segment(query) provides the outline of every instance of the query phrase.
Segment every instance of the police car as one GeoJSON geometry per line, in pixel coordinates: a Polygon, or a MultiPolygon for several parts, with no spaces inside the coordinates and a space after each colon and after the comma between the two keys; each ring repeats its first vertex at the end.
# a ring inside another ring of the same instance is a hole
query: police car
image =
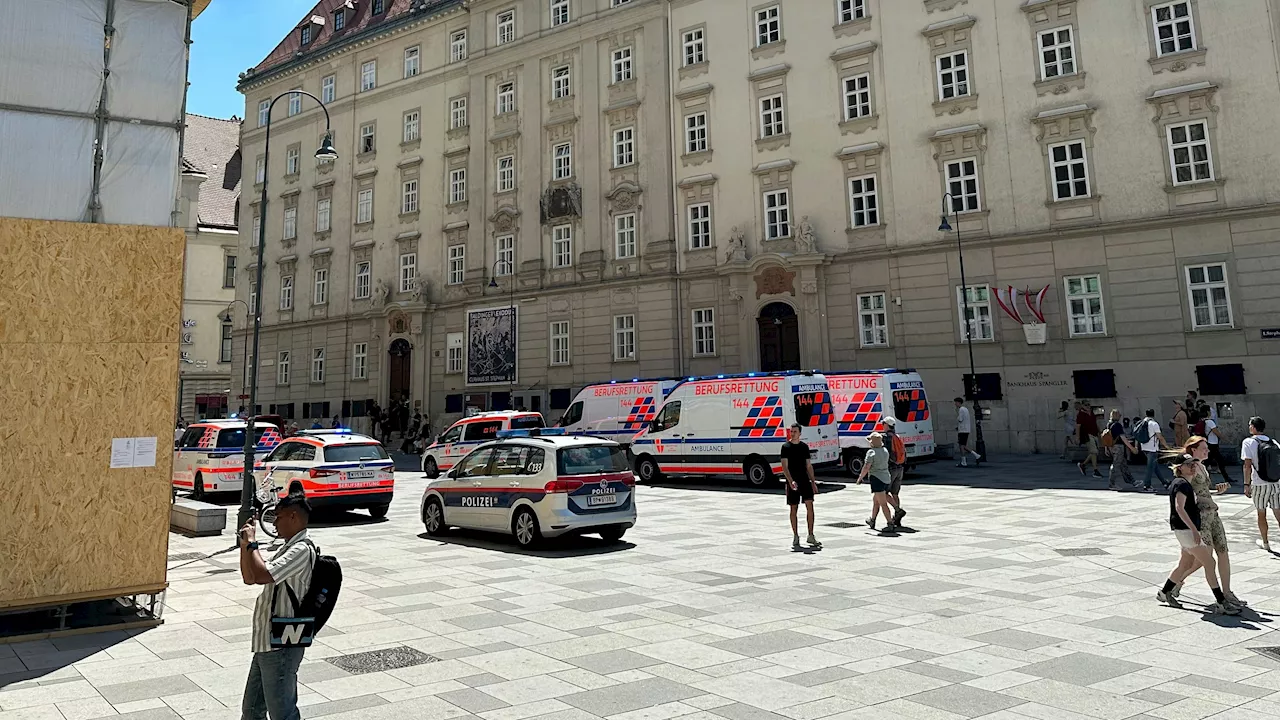
{"type": "Polygon", "coordinates": [[[314,507],[365,508],[373,518],[385,518],[394,495],[394,463],[382,445],[376,439],[343,429],[303,431],[284,440],[268,455],[255,465],[255,477],[260,485],[268,474],[276,490],[283,497],[294,480],[301,483],[310,504],[314,507]]]}
{"type": "MultiPolygon", "coordinates": [[[[243,484],[244,470],[244,449],[246,420],[220,419],[192,423],[175,443],[171,482],[174,490],[189,490],[194,499],[203,499],[208,492],[239,492],[243,484]]],[[[256,438],[255,458],[260,459],[273,450],[284,440],[278,422],[267,422],[257,419],[254,430],[256,438]]]]}
{"type": "Polygon", "coordinates": [[[633,496],[635,480],[624,449],[616,442],[594,437],[564,435],[562,428],[524,431],[502,431],[496,440],[476,448],[441,478],[428,483],[421,502],[421,514],[427,534],[437,536],[454,527],[511,533],[521,547],[536,545],[543,538],[571,534],[598,534],[608,542],[618,541],[637,519],[633,496]]]}
{"type": "Polygon", "coordinates": [[[480,413],[459,420],[437,437],[434,443],[424,449],[421,460],[422,472],[430,479],[438,478],[441,471],[449,470],[462,458],[482,443],[494,440],[499,432],[507,430],[541,428],[545,425],[542,415],[536,412],[514,411],[493,411],[480,413]]]}

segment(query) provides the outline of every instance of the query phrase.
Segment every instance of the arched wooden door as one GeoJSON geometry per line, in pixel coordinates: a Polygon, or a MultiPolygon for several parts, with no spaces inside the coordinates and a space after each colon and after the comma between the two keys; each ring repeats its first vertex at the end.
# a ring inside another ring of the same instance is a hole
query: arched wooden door
{"type": "Polygon", "coordinates": [[[800,345],[797,315],[793,307],[787,303],[775,302],[762,308],[758,320],[760,371],[769,371],[801,370],[800,345]]]}
{"type": "Polygon", "coordinates": [[[388,406],[393,407],[400,402],[411,404],[411,369],[412,347],[407,340],[400,338],[392,342],[389,349],[388,376],[388,406]]]}

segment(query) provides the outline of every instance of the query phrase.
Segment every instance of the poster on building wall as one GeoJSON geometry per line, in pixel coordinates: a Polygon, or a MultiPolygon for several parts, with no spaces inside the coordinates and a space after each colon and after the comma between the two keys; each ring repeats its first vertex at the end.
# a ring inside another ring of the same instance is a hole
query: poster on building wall
{"type": "Polygon", "coordinates": [[[492,384],[514,384],[517,380],[517,322],[518,308],[512,306],[468,311],[466,367],[466,382],[471,385],[492,384]]]}

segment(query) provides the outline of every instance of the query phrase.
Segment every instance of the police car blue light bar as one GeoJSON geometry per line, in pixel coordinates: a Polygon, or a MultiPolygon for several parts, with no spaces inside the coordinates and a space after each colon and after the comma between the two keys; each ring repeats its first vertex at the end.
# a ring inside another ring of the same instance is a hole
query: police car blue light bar
{"type": "Polygon", "coordinates": [[[499,439],[518,437],[562,436],[567,434],[564,428],[533,428],[531,429],[521,429],[499,430],[496,435],[499,439]]]}

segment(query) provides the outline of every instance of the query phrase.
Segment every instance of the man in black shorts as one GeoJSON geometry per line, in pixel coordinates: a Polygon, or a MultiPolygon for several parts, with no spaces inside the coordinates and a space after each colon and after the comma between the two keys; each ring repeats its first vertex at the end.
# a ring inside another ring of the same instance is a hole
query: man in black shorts
{"type": "Polygon", "coordinates": [[[813,500],[817,490],[815,478],[810,458],[811,454],[809,447],[801,439],[801,425],[794,424],[789,428],[787,442],[783,444],[781,451],[781,462],[787,484],[786,493],[793,536],[792,550],[801,550],[801,545],[798,530],[798,506],[802,500],[807,512],[808,545],[814,548],[822,548],[821,544],[814,535],[814,525],[815,521],[813,500]]]}

